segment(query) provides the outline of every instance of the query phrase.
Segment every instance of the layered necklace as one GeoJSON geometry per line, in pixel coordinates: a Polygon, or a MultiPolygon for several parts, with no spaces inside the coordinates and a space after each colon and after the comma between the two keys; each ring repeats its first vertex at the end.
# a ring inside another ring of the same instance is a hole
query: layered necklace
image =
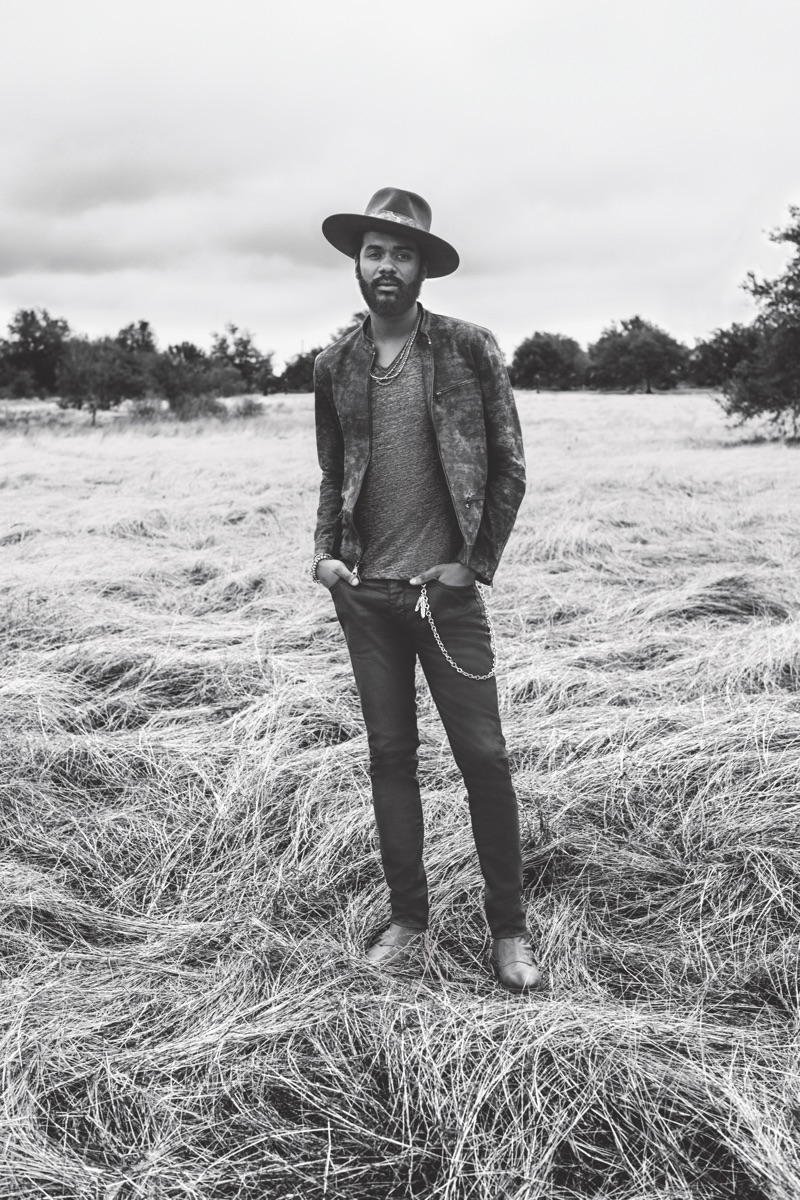
{"type": "Polygon", "coordinates": [[[371,366],[369,372],[370,378],[377,384],[382,386],[391,383],[401,374],[408,360],[417,334],[421,324],[422,313],[420,310],[414,329],[402,349],[385,374],[380,375],[376,374],[371,366]]]}

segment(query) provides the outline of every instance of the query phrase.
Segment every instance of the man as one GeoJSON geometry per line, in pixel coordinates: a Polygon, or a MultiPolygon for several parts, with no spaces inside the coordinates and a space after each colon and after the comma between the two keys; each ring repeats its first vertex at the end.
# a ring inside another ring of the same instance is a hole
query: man
{"type": "Polygon", "coordinates": [[[485,913],[493,936],[492,963],[502,985],[518,993],[538,986],[542,978],[533,958],[522,903],[522,875],[518,813],[499,716],[493,661],[494,641],[475,581],[490,585],[525,491],[524,460],[519,422],[502,354],[490,332],[462,321],[426,312],[417,301],[424,278],[450,275],[460,264],[455,248],[430,232],[431,209],[418,194],[388,187],[375,193],[364,214],[336,214],[321,226],[329,243],[352,258],[369,314],[363,325],[320,353],[315,364],[316,433],[322,475],[312,576],[330,591],[348,645],[368,736],[373,801],[383,868],[391,899],[391,925],[367,952],[367,959],[382,970],[400,963],[420,941],[428,925],[428,892],[423,860],[423,814],[417,777],[416,658],[420,661],[467,790],[473,833],[485,884],[485,913]]]}

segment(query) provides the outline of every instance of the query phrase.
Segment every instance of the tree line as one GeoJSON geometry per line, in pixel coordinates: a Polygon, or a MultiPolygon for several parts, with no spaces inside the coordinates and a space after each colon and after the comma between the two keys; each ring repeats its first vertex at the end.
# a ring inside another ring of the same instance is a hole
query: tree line
{"type": "Polygon", "coordinates": [[[800,430],[800,206],[790,206],[788,225],[769,234],[772,241],[795,248],[784,272],[773,280],[760,280],[751,271],[742,286],[755,300],[757,315],[751,324],[718,328],[690,349],[657,326],[637,316],[610,325],[585,352],[575,340],[561,334],[536,332],[515,349],[509,372],[515,387],[554,390],[585,388],[650,392],[671,389],[681,384],[718,390],[725,414],[740,423],[752,418],[764,418],[781,432],[797,437],[800,430]]]}
{"type": "MultiPolygon", "coordinates": [[[[581,388],[614,391],[663,391],[683,385],[719,390],[725,414],[739,422],[763,417],[780,431],[797,437],[800,426],[800,206],[790,206],[790,224],[771,233],[771,241],[795,247],[784,273],[772,280],[760,280],[751,272],[743,285],[756,302],[757,314],[751,324],[719,328],[690,348],[639,315],[613,323],[586,350],[565,334],[536,331],[516,348],[508,371],[516,388],[560,391],[581,388]]],[[[273,353],[259,351],[250,332],[231,323],[213,336],[210,351],[185,341],[159,349],[150,323],[144,319],[123,327],[116,336],[91,339],[74,333],[65,319],[52,317],[45,309],[20,309],[10,320],[7,337],[0,339],[0,397],[57,396],[61,405],[90,409],[93,421],[98,410],[113,408],[126,399],[162,398],[179,418],[219,410],[221,396],[311,391],[314,360],[321,346],[292,357],[279,375],[273,368],[273,353]]],[[[332,335],[332,341],[356,327],[367,314],[361,311],[332,335]]]]}
{"type": "Polygon", "coordinates": [[[694,387],[723,388],[741,363],[751,357],[758,342],[754,327],[735,324],[726,329],[718,329],[707,339],[701,340],[691,349],[654,324],[637,315],[610,325],[586,351],[573,339],[558,333],[535,332],[516,348],[509,371],[513,384],[518,388],[561,391],[582,388],[601,390],[654,392],[672,389],[681,384],[694,387]]]}
{"type": "MultiPolygon", "coordinates": [[[[19,309],[9,322],[7,337],[0,339],[0,396],[8,398],[56,397],[63,407],[85,408],[91,411],[93,424],[98,410],[110,410],[125,400],[165,399],[176,416],[184,418],[221,411],[221,398],[245,394],[267,395],[279,392],[308,392],[313,387],[313,364],[320,347],[290,358],[281,374],[274,371],[272,353],[259,350],[250,331],[229,322],[222,333],[212,333],[212,344],[208,352],[187,340],[160,350],[151,324],[143,319],[125,326],[116,335],[91,339],[74,332],[65,319],[51,316],[46,309],[19,309]]],[[[364,315],[355,314],[352,324],[336,332],[338,338],[364,315]]]]}

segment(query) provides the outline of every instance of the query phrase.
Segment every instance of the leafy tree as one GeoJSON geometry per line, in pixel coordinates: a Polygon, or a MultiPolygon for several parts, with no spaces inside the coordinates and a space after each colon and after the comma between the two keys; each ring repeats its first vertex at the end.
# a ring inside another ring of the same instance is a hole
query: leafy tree
{"type": "Polygon", "coordinates": [[[153,363],[152,372],[153,385],[156,393],[166,399],[171,407],[178,406],[184,397],[198,395],[202,393],[209,364],[208,356],[190,341],[168,346],[166,351],[159,353],[153,363]]]}
{"type": "Polygon", "coordinates": [[[800,322],[793,324],[787,321],[771,325],[758,325],[758,343],[754,356],[740,363],[732,377],[723,387],[723,398],[720,402],[724,412],[738,424],[754,419],[763,419],[783,435],[798,438],[800,434],[800,322]]]}
{"type": "Polygon", "coordinates": [[[335,331],[331,338],[332,343],[361,327],[369,314],[368,309],[355,311],[349,322],[335,331]]]}
{"type": "MultiPolygon", "coordinates": [[[[305,393],[313,391],[313,369],[315,359],[324,347],[314,347],[307,351],[302,351],[287,361],[283,372],[276,380],[276,389],[287,393],[305,393]]],[[[348,323],[340,327],[332,334],[328,346],[362,326],[369,313],[366,309],[355,312],[348,323]]]]}
{"type": "Polygon", "coordinates": [[[613,324],[603,332],[597,342],[589,347],[589,381],[592,386],[602,389],[643,390],[650,395],[653,388],[668,389],[677,385],[684,373],[689,353],[686,347],[662,329],[638,316],[621,321],[620,328],[613,324]]]}
{"type": "Polygon", "coordinates": [[[222,358],[214,358],[192,343],[185,341],[168,347],[166,351],[157,355],[152,370],[152,377],[155,390],[167,400],[171,408],[178,416],[185,417],[199,412],[198,401],[202,398],[207,399],[241,394],[246,388],[240,372],[229,362],[222,358]]]}
{"type": "Polygon", "coordinates": [[[46,308],[34,309],[19,309],[8,324],[8,338],[0,342],[0,384],[7,393],[18,396],[49,395],[55,391],[57,370],[71,332],[67,320],[51,317],[46,308]]]}
{"type": "Polygon", "coordinates": [[[768,320],[776,324],[786,320],[796,322],[800,316],[800,206],[790,205],[789,210],[791,222],[786,228],[775,230],[768,236],[775,244],[786,244],[795,246],[793,255],[783,274],[772,280],[759,280],[752,271],[748,273],[744,287],[753,296],[761,311],[761,320],[768,320]]]}
{"type": "Polygon", "coordinates": [[[181,361],[189,364],[194,363],[205,362],[207,358],[207,354],[193,343],[188,341],[184,341],[170,346],[169,345],[167,353],[177,361],[181,361]]]}
{"type": "Polygon", "coordinates": [[[304,393],[313,391],[313,372],[314,362],[317,356],[321,351],[322,347],[315,347],[308,351],[299,354],[287,361],[284,372],[279,379],[280,386],[283,391],[289,393],[304,393]]]}
{"type": "Polygon", "coordinates": [[[734,324],[727,328],[716,329],[707,340],[698,340],[695,348],[691,351],[687,371],[688,377],[693,384],[699,387],[722,388],[732,377],[739,364],[752,358],[756,351],[759,339],[758,331],[752,326],[734,324]]]}
{"type": "Polygon", "coordinates": [[[144,319],[126,326],[120,330],[115,339],[123,348],[135,353],[157,353],[157,346],[155,336],[150,323],[144,319]]]}
{"type": "Polygon", "coordinates": [[[211,358],[238,371],[247,391],[267,394],[275,389],[277,383],[272,367],[272,353],[262,354],[254,344],[253,335],[247,330],[242,330],[233,323],[227,323],[224,334],[212,334],[211,358]]]}
{"type": "Polygon", "coordinates": [[[521,388],[555,390],[569,390],[582,385],[586,375],[587,356],[578,343],[565,335],[540,332],[535,332],[531,337],[527,338],[516,348],[509,373],[513,386],[521,388]]]}
{"type": "Polygon", "coordinates": [[[752,418],[763,418],[781,432],[797,437],[800,430],[800,206],[790,206],[790,224],[770,234],[772,242],[794,246],[794,252],[783,273],[772,280],[759,280],[752,272],[748,274],[744,286],[758,304],[759,313],[754,324],[756,344],[753,352],[737,364],[730,379],[723,385],[724,396],[721,403],[726,414],[741,423],[752,418]]]}
{"type": "Polygon", "coordinates": [[[90,341],[83,337],[73,337],[66,344],[58,369],[56,382],[62,407],[90,408],[93,426],[96,422],[97,411],[117,407],[123,400],[138,398],[146,394],[150,380],[145,364],[140,356],[120,344],[117,339],[106,337],[90,341]]]}

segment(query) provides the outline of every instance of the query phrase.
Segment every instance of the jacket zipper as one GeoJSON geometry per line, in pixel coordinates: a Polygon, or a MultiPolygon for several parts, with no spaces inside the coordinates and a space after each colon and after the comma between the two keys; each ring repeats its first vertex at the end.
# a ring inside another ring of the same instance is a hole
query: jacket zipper
{"type": "MultiPolygon", "coordinates": [[[[352,520],[352,526],[363,553],[363,543],[355,522],[355,512],[362,487],[371,460],[373,441],[372,412],[369,383],[367,383],[368,437],[368,456],[359,483],[359,487],[353,501],[352,520]]],[[[356,562],[352,573],[359,579],[359,568],[362,560],[360,556],[356,562]]],[[[374,351],[370,368],[374,362],[376,351],[374,351]]]]}
{"type": "Polygon", "coordinates": [[[470,382],[470,377],[465,377],[465,378],[458,380],[450,385],[435,392],[435,395],[437,399],[463,385],[462,384],[470,382]]]}
{"type": "MultiPolygon", "coordinates": [[[[434,433],[439,459],[447,485],[457,522],[466,548],[468,544],[464,529],[462,524],[458,506],[456,502],[443,458],[442,459],[440,440],[433,413],[433,400],[434,396],[433,377],[433,371],[431,371],[431,382],[428,403],[429,413],[434,433]]],[[[427,339],[429,350],[431,350],[431,343],[429,335],[425,335],[427,339]]],[[[467,499],[468,508],[471,496],[467,499]]]]}

